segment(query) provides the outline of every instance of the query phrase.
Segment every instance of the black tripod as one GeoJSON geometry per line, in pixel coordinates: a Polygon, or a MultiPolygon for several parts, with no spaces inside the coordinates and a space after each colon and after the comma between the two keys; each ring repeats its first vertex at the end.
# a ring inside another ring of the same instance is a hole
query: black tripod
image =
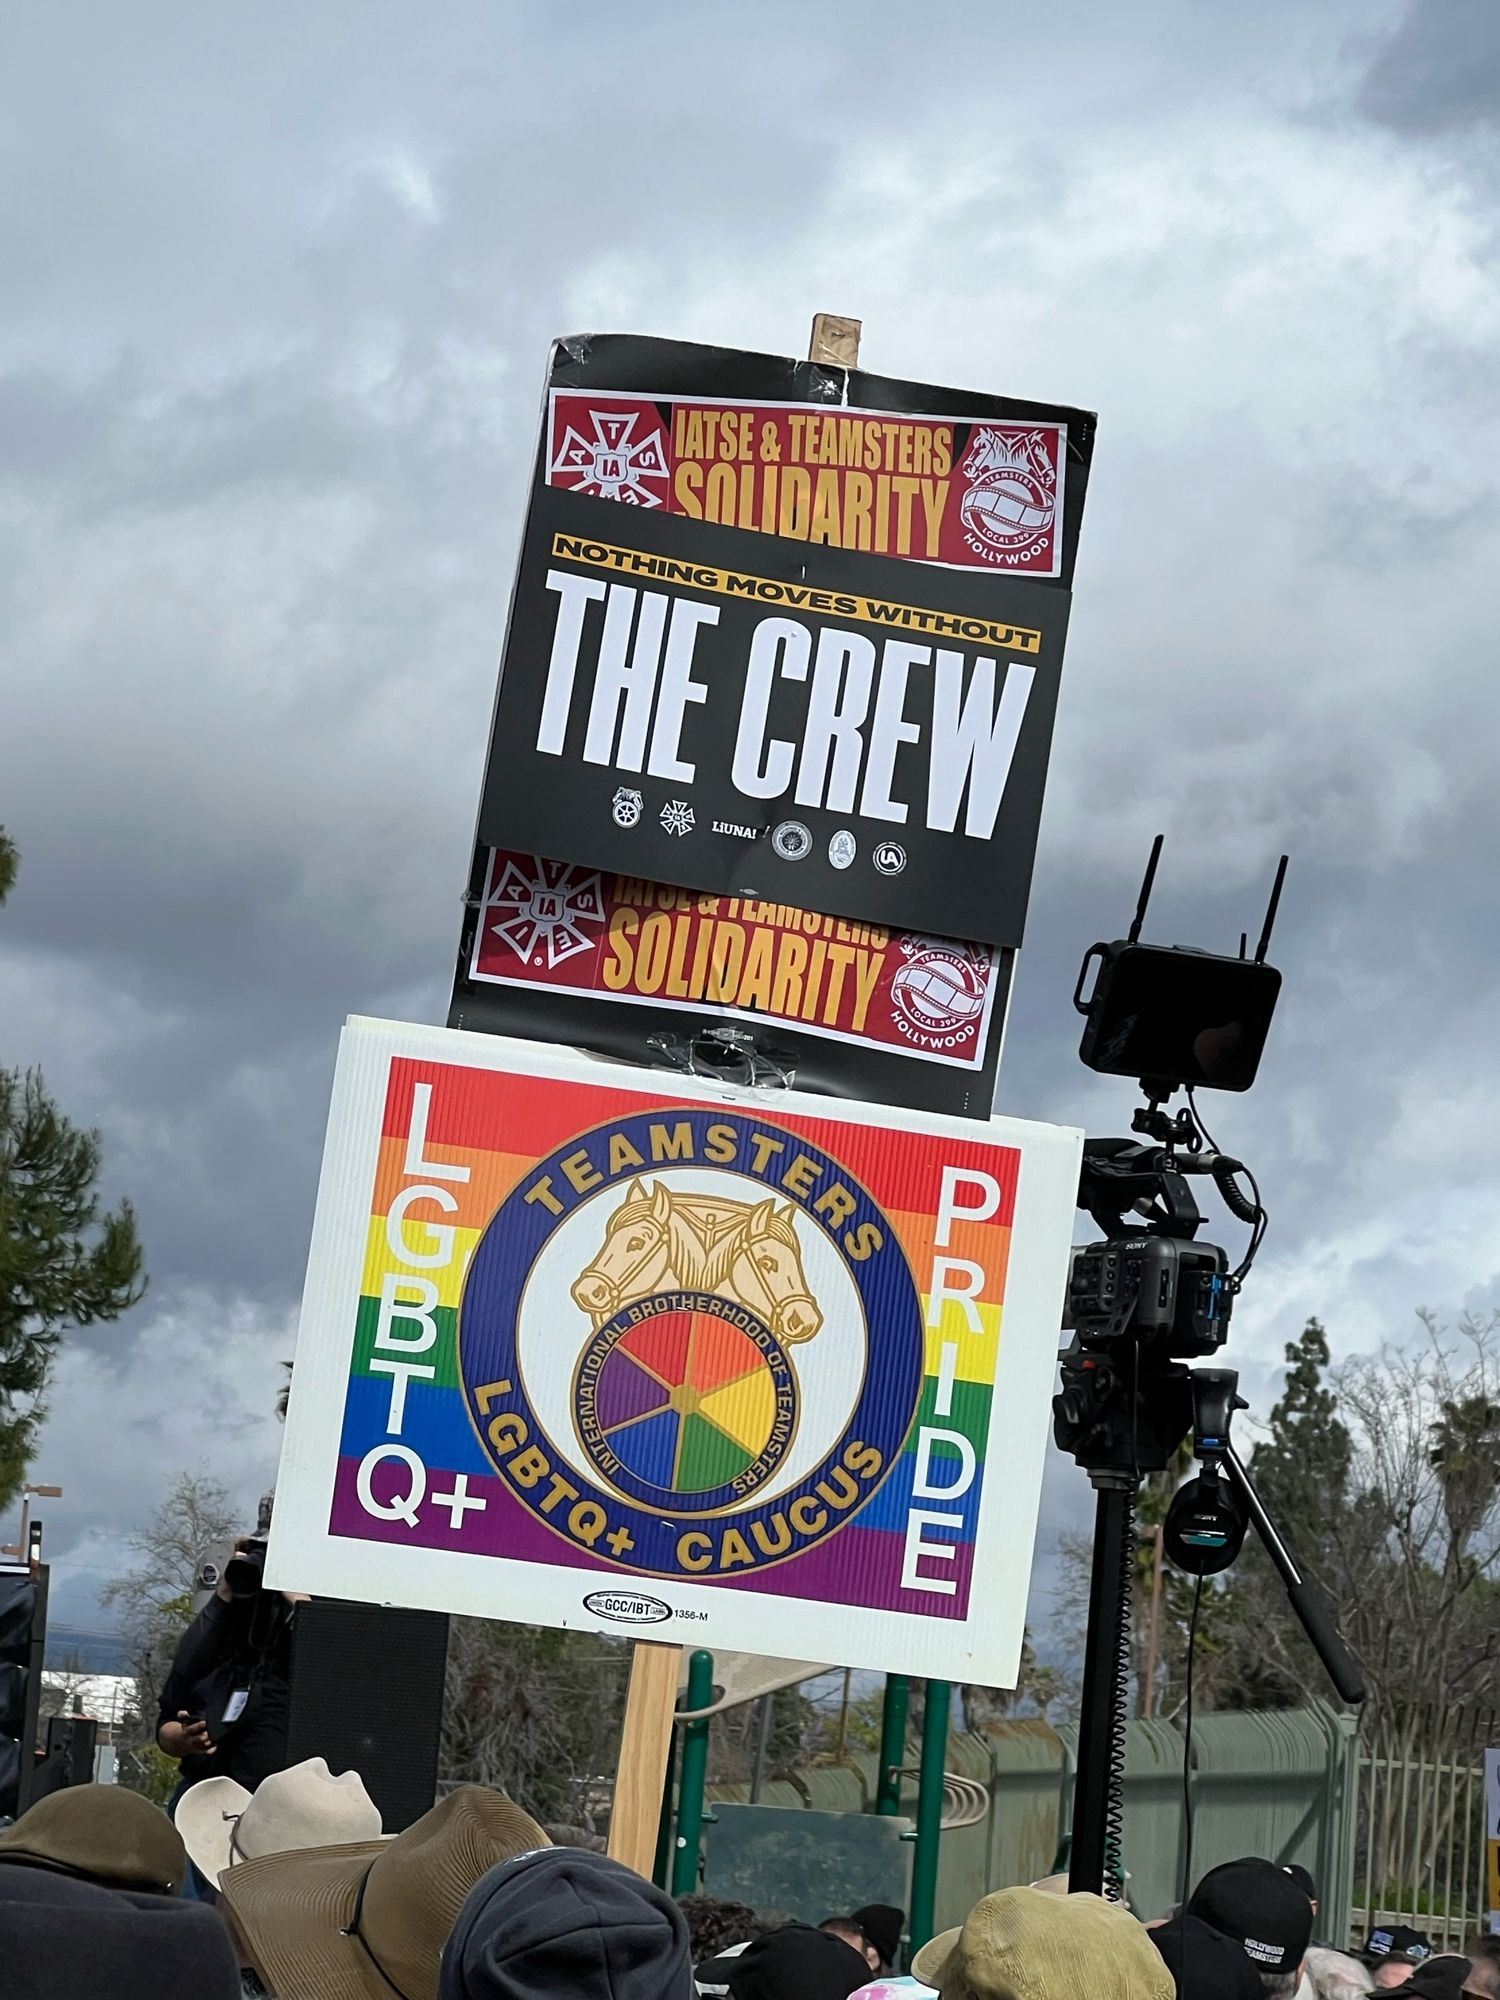
{"type": "Polygon", "coordinates": [[[1055,1403],[1058,1439],[1094,1481],[1094,1560],[1088,1584],[1088,1620],[1068,1887],[1120,1898],[1124,1892],[1124,1755],[1130,1674],[1130,1597],[1136,1552],[1136,1491],[1145,1473],[1163,1471],[1189,1430],[1204,1473],[1173,1502],[1179,1530],[1174,1558],[1191,1571],[1209,1575],[1234,1561],[1247,1526],[1253,1526],[1286,1587],[1286,1596],[1336,1689],[1347,1703],[1364,1701],[1364,1683],[1315,1585],[1303,1574],[1230,1443],[1230,1414],[1239,1404],[1234,1370],[1153,1363],[1132,1339],[1123,1377],[1115,1357],[1089,1354],[1076,1341],[1062,1360],[1062,1392],[1055,1403]]]}
{"type": "Polygon", "coordinates": [[[1236,1281],[1224,1275],[1222,1251],[1191,1241],[1202,1220],[1183,1174],[1208,1171],[1227,1193],[1235,1163],[1176,1153],[1173,1142],[1181,1136],[1154,1111],[1138,1115],[1137,1129],[1161,1130],[1162,1149],[1109,1140],[1087,1143],[1079,1199],[1111,1237],[1077,1256],[1070,1295],[1076,1339],[1061,1361],[1062,1388],[1054,1400],[1055,1439],[1089,1475],[1097,1495],[1070,1864],[1070,1889],[1123,1896],[1123,1789],[1135,1545],[1134,1502],[1143,1476],[1165,1470],[1190,1430],[1202,1473],[1175,1497],[1166,1532],[1174,1561],[1191,1573],[1209,1575],[1230,1565],[1252,1524],[1286,1587],[1291,1605],[1341,1697],[1354,1704],[1363,1699],[1363,1681],[1320,1596],[1273,1523],[1229,1440],[1230,1420],[1239,1400],[1235,1371],[1188,1367],[1171,1353],[1211,1354],[1225,1337],[1236,1281]],[[1129,1234],[1127,1210],[1150,1218],[1129,1234]]]}

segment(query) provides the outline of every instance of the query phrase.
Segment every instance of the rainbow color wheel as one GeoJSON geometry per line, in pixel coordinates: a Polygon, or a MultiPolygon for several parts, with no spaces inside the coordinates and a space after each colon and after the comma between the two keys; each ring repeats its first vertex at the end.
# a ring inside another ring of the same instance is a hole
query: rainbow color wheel
{"type": "Polygon", "coordinates": [[[664,1491],[681,1494],[710,1492],[736,1479],[758,1460],[770,1439],[776,1416],[776,1385],[771,1364],[749,1335],[710,1312],[680,1310],[661,1313],[626,1331],[614,1345],[600,1372],[596,1398],[597,1420],[609,1448],[637,1478],[664,1491]]]}

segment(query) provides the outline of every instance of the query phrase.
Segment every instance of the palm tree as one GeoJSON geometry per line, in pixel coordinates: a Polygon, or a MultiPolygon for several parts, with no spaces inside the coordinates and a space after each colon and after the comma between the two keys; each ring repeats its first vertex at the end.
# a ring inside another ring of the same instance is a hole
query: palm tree
{"type": "Polygon", "coordinates": [[[281,1364],[286,1378],[278,1392],[276,1404],[276,1413],[279,1420],[284,1421],[287,1413],[293,1365],[293,1361],[285,1361],[281,1364]]]}

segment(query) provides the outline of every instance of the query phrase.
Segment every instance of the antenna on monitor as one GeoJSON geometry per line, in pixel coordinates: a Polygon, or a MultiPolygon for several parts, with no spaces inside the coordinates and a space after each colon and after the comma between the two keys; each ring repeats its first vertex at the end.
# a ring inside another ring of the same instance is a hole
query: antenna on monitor
{"type": "Polygon", "coordinates": [[[1288,856],[1284,853],[1280,859],[1255,956],[1255,963],[1259,965],[1264,963],[1278,909],[1288,865],[1288,856]]]}
{"type": "Polygon", "coordinates": [[[1164,835],[1159,833],[1154,840],[1139,895],[1136,910],[1128,935],[1128,942],[1133,944],[1139,941],[1142,926],[1164,842],[1164,835]]]}

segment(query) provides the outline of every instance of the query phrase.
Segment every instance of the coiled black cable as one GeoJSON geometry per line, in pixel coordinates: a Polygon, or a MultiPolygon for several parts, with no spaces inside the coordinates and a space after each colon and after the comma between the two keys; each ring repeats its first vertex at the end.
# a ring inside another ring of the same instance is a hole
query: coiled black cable
{"type": "Polygon", "coordinates": [[[1132,1660],[1131,1621],[1136,1539],[1135,1518],[1135,1495],[1133,1490],[1125,1497],[1118,1586],[1122,1615],[1111,1691],[1112,1705],[1105,1813],[1104,1868],[1103,1893],[1113,1901],[1125,1901],[1123,1850],[1124,1824],[1124,1796],[1129,1684],[1132,1660]]]}

